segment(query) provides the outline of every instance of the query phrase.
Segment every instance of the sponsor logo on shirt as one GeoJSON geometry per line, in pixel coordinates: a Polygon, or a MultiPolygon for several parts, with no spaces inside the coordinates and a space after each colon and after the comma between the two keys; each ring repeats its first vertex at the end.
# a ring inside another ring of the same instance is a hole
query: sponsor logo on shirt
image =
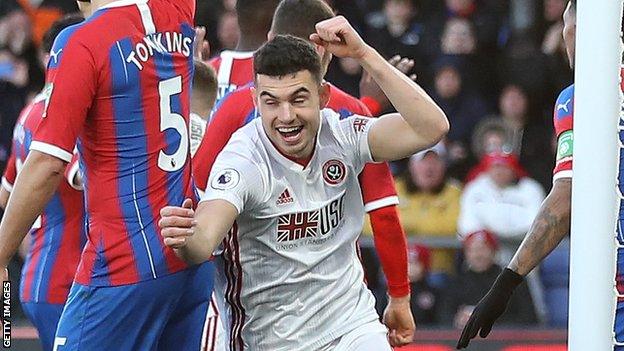
{"type": "Polygon", "coordinates": [[[323,177],[326,183],[333,186],[337,185],[344,181],[346,177],[347,171],[345,164],[341,160],[332,159],[324,163],[322,171],[323,177]]]}
{"type": "Polygon", "coordinates": [[[240,176],[239,172],[234,169],[225,169],[221,171],[212,179],[211,183],[211,187],[218,190],[224,190],[231,189],[237,186],[240,180],[240,176]]]}
{"type": "Polygon", "coordinates": [[[344,195],[332,201],[327,205],[320,209],[314,211],[293,213],[282,215],[278,218],[277,235],[278,249],[292,249],[300,245],[319,244],[323,243],[334,235],[333,230],[338,227],[343,222],[344,214],[344,195]],[[290,243],[302,239],[309,239],[293,244],[290,243]]]}

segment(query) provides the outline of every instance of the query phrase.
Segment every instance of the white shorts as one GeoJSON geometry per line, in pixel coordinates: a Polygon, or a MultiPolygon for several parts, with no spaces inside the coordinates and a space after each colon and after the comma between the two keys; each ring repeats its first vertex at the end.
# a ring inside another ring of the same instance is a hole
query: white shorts
{"type": "Polygon", "coordinates": [[[228,339],[224,329],[222,320],[221,320],[216,302],[215,294],[213,293],[209,307],[205,324],[203,330],[201,347],[200,351],[227,351],[226,342],[228,339]]]}
{"type": "Polygon", "coordinates": [[[322,351],[393,351],[388,340],[388,332],[386,327],[379,322],[375,321],[361,326],[346,334],[331,343],[322,349],[322,351]]]}
{"type": "MultiPolygon", "coordinates": [[[[393,351],[387,338],[388,332],[386,327],[378,321],[375,321],[361,326],[344,335],[318,350],[319,351],[393,351]]],[[[215,295],[213,295],[204,329],[201,351],[225,351],[229,350],[229,346],[227,342],[228,338],[217,307],[215,295]]]]}

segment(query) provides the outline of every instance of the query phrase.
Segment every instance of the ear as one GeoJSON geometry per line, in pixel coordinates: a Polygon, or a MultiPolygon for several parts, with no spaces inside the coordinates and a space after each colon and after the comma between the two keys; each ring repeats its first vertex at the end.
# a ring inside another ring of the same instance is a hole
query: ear
{"type": "Polygon", "coordinates": [[[250,89],[251,89],[251,93],[254,106],[257,111],[258,109],[258,97],[257,95],[258,93],[256,88],[252,86],[250,89]]]}
{"type": "Polygon", "coordinates": [[[322,82],[319,88],[319,105],[320,109],[322,109],[326,108],[329,102],[330,98],[330,87],[328,83],[324,82],[322,82]]]}

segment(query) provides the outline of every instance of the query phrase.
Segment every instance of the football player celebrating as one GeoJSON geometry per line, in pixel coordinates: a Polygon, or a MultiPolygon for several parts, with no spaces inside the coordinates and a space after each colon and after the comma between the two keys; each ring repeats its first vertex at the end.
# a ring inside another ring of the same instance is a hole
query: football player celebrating
{"type": "MultiPolygon", "coordinates": [[[[179,256],[189,263],[205,262],[223,240],[224,274],[228,280],[227,302],[232,312],[230,346],[231,350],[307,350],[331,347],[337,350],[390,350],[386,329],[378,320],[372,295],[364,283],[362,269],[357,256],[356,241],[363,226],[364,208],[357,176],[366,163],[404,158],[439,141],[449,128],[446,116],[423,89],[395,68],[362,40],[344,17],[340,16],[318,23],[311,40],[335,56],[355,58],[378,83],[399,112],[374,119],[356,115],[340,120],[335,112],[324,108],[329,98],[329,86],[322,81],[322,68],[319,55],[308,41],[290,36],[276,36],[254,54],[255,87],[253,92],[260,116],[235,133],[215,162],[202,200],[193,219],[189,208],[167,207],[162,209],[161,232],[167,245],[174,248],[179,256]]],[[[412,342],[413,329],[393,331],[397,345],[412,342]]]]}

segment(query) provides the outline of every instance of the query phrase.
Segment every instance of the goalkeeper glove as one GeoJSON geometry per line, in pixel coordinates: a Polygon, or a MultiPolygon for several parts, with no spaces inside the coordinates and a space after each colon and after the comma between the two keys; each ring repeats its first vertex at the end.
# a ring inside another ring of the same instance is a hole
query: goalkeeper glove
{"type": "Polygon", "coordinates": [[[494,323],[505,311],[515,288],[523,281],[523,277],[510,269],[505,268],[499,275],[487,294],[479,302],[475,308],[463,330],[460,338],[457,344],[457,349],[462,349],[468,346],[470,340],[474,338],[478,333],[483,338],[487,337],[491,330],[494,323]]]}

